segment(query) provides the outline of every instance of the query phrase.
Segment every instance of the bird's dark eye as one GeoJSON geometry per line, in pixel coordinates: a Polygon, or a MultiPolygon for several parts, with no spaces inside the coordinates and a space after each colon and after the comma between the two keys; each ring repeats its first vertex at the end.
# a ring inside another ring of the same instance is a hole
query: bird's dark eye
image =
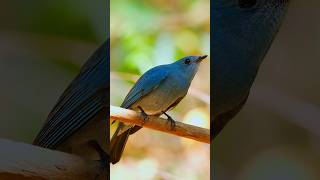
{"type": "Polygon", "coordinates": [[[257,0],[238,0],[239,4],[239,7],[242,8],[251,8],[256,4],[257,0]]]}
{"type": "Polygon", "coordinates": [[[191,60],[189,59],[187,59],[183,62],[186,64],[190,64],[191,60]]]}

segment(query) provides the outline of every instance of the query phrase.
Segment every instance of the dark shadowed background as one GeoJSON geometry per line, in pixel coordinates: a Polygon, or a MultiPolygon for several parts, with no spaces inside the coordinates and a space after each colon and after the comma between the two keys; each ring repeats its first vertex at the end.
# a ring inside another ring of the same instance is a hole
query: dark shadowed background
{"type": "Polygon", "coordinates": [[[94,51],[107,37],[106,6],[107,2],[104,0],[93,1],[87,0],[67,0],[47,1],[34,0],[30,1],[2,1],[0,8],[0,93],[0,137],[31,143],[33,139],[61,94],[78,72],[81,66],[94,51]]]}
{"type": "MultiPolygon", "coordinates": [[[[320,112],[320,94],[319,71],[320,45],[319,2],[315,0],[304,1],[300,0],[292,0],[286,19],[281,29],[261,67],[247,103],[237,117],[228,124],[213,144],[214,177],[219,180],[261,180],[278,179],[301,180],[315,180],[320,179],[320,112]]],[[[40,1],[1,1],[0,10],[0,137],[27,142],[31,142],[62,92],[75,76],[82,65],[91,54],[106,38],[106,1],[72,0],[40,1]]],[[[159,170],[163,166],[153,159],[139,160],[141,151],[165,155],[159,158],[165,159],[169,157],[165,152],[148,151],[146,144],[143,148],[131,145],[135,150],[127,153],[127,158],[118,170],[130,174],[136,173],[127,170],[143,167],[151,167],[148,174],[140,174],[136,176],[154,175],[154,169],[159,170]],[[134,156],[139,158],[131,160],[134,156]]],[[[178,168],[168,167],[174,170],[169,174],[160,172],[163,177],[172,177],[176,173],[194,174],[189,178],[207,177],[204,171],[197,174],[194,170],[199,167],[192,167],[185,172],[184,165],[193,164],[193,158],[187,158],[180,161],[178,168]]],[[[184,149],[185,155],[191,154],[190,150],[197,150],[199,158],[204,159],[207,152],[204,148],[189,142],[181,142],[175,139],[181,143],[180,149],[184,149]]],[[[182,30],[178,39],[179,45],[183,48],[187,47],[183,40],[187,36],[196,37],[189,31],[182,30]]],[[[143,67],[133,67],[127,71],[138,75],[144,71],[143,67]]],[[[154,1],[155,5],[167,8],[166,12],[172,12],[173,6],[162,5],[162,1],[154,1]]],[[[132,48],[132,44],[139,43],[146,45],[141,39],[126,39],[131,43],[127,48],[132,48]]],[[[112,103],[119,104],[126,94],[118,94],[112,103]]],[[[127,87],[120,92],[125,93],[133,83],[118,83],[127,87]]],[[[191,108],[185,104],[186,109],[181,107],[178,111],[185,112],[191,108]]],[[[171,39],[165,34],[160,37],[166,42],[171,39]]],[[[122,70],[118,63],[114,63],[114,70],[122,70]]],[[[200,25],[199,31],[208,31],[205,27],[200,25]]],[[[145,7],[146,13],[153,11],[145,7]]],[[[180,50],[174,57],[182,55],[180,50]]],[[[203,105],[206,112],[209,106],[203,105]]],[[[202,12],[202,8],[193,12],[202,12]]],[[[178,22],[180,16],[174,16],[178,22]]],[[[202,21],[198,17],[195,22],[202,21]]],[[[187,1],[193,4],[197,1],[187,1]]],[[[177,150],[175,155],[180,155],[177,150]]],[[[169,143],[165,142],[163,147],[169,143]]],[[[141,48],[136,51],[141,52],[141,48]]]]}
{"type": "Polygon", "coordinates": [[[308,1],[292,0],[285,21],[261,67],[247,103],[242,111],[234,118],[214,141],[212,147],[213,151],[214,177],[219,180],[268,180],[272,179],[291,180],[315,180],[320,179],[320,93],[320,82],[319,78],[320,56],[320,25],[318,21],[320,16],[319,9],[320,1],[312,0],[308,1]]]}

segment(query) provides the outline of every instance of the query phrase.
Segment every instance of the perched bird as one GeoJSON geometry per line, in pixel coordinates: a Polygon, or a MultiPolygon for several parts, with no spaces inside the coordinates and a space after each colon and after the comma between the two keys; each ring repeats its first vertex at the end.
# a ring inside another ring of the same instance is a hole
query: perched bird
{"type": "Polygon", "coordinates": [[[279,28],[288,6],[289,0],[216,0],[211,2],[211,14],[212,26],[211,30],[212,38],[211,42],[213,61],[211,73],[213,98],[213,110],[212,108],[213,121],[211,121],[211,135],[212,141],[223,128],[240,110],[246,101],[248,97],[250,89],[255,78],[260,65],[272,42],[279,28]]]}
{"type": "MultiPolygon", "coordinates": [[[[121,105],[122,108],[130,109],[141,112],[147,119],[148,114],[158,116],[165,114],[174,127],[174,122],[170,116],[166,112],[174,107],[184,98],[188,91],[190,85],[197,71],[201,61],[207,57],[207,55],[203,56],[189,56],[181,59],[171,64],[157,66],[149,70],[140,77],[128,94],[121,105]]],[[[120,159],[126,143],[130,134],[132,134],[142,128],[142,127],[135,125],[127,125],[120,122],[110,142],[110,162],[114,164],[118,162],[120,159]]]]}
{"type": "Polygon", "coordinates": [[[107,150],[107,146],[109,127],[107,110],[108,100],[109,74],[109,43],[107,40],[88,60],[82,67],[80,72],[75,78],[64,92],[48,116],[47,120],[33,142],[32,144],[47,148],[55,149],[87,158],[97,160],[101,159],[108,163],[107,150]]]}

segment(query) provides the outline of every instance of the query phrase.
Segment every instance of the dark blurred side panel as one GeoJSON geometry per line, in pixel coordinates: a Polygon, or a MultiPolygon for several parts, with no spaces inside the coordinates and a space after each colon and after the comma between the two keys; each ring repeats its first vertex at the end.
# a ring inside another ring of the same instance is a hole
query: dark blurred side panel
{"type": "Polygon", "coordinates": [[[212,144],[212,154],[211,158],[214,170],[214,177],[218,180],[228,179],[243,180],[291,179],[300,180],[313,180],[320,179],[319,169],[320,165],[320,83],[319,76],[320,40],[319,36],[320,28],[319,20],[320,14],[319,8],[320,2],[315,0],[306,1],[300,0],[290,1],[287,14],[280,30],[261,66],[247,102],[241,111],[222,131],[212,144]]]}

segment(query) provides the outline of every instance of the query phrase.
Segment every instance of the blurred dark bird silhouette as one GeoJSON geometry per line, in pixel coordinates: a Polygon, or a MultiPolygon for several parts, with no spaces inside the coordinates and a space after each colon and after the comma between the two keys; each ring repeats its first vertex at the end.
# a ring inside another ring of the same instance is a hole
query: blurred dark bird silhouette
{"type": "Polygon", "coordinates": [[[109,85],[109,39],[94,53],[82,67],[80,72],[66,89],[48,116],[47,120],[33,142],[33,144],[46,148],[55,149],[90,159],[102,159],[107,162],[107,141],[109,130],[107,110],[107,106],[109,93],[108,89],[109,85]]]}
{"type": "Polygon", "coordinates": [[[239,112],[249,96],[249,91],[256,76],[260,65],[270,46],[275,36],[278,31],[290,0],[216,0],[211,2],[211,24],[213,28],[211,28],[212,40],[211,42],[213,63],[211,73],[211,78],[213,78],[212,92],[213,98],[213,120],[211,123],[211,136],[212,140],[216,137],[229,121],[239,112]]]}

